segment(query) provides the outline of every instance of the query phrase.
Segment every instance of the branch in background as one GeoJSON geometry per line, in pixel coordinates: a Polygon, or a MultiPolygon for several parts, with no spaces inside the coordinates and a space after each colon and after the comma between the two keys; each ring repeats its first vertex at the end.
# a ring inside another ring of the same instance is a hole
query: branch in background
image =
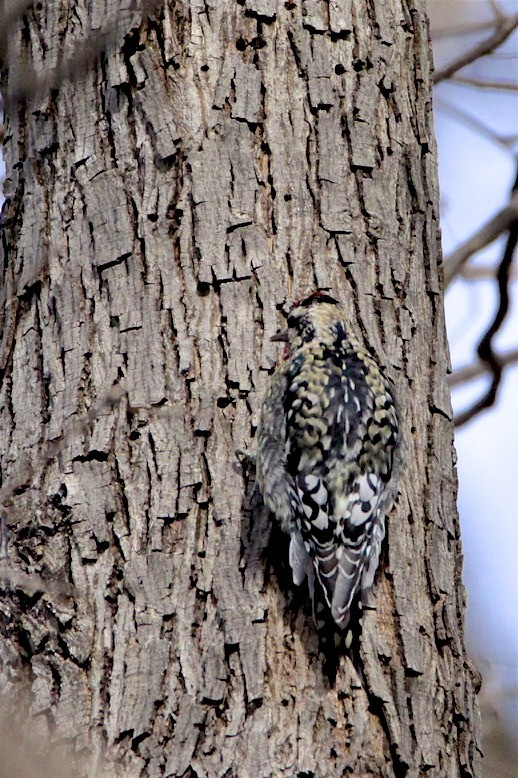
{"type": "Polygon", "coordinates": [[[467,261],[476,253],[491,243],[509,228],[518,220],[518,190],[514,190],[508,205],[499,212],[474,235],[452,253],[444,262],[444,271],[445,287],[447,287],[459,272],[467,261]]]}
{"type": "MultiPolygon", "coordinates": [[[[463,268],[459,274],[463,280],[470,281],[486,280],[495,278],[497,271],[497,267],[490,265],[468,265],[463,268]]],[[[518,268],[513,268],[510,275],[510,280],[514,281],[518,280],[518,268]]]]}
{"type": "Polygon", "coordinates": [[[435,72],[433,76],[433,82],[437,84],[444,80],[451,77],[459,70],[476,60],[491,53],[507,39],[518,26],[518,13],[508,17],[504,16],[497,20],[493,34],[486,39],[464,53],[446,67],[435,72]]]}
{"type": "MultiPolygon", "coordinates": [[[[498,269],[497,278],[500,301],[495,317],[488,330],[481,340],[477,350],[479,358],[487,365],[493,376],[490,388],[482,398],[465,411],[455,418],[455,426],[460,427],[482,411],[492,406],[496,399],[503,372],[503,366],[501,361],[493,351],[493,340],[505,320],[509,307],[509,286],[511,265],[516,247],[518,243],[518,215],[509,226],[509,234],[503,257],[498,269]]],[[[512,201],[518,195],[518,172],[513,188],[513,194],[512,201]]]]}
{"type": "Polygon", "coordinates": [[[466,25],[462,25],[439,28],[433,28],[431,32],[433,41],[444,38],[453,37],[466,34],[471,35],[475,33],[494,29],[495,22],[493,20],[466,25]]]}
{"type": "MultiPolygon", "coordinates": [[[[76,77],[102,53],[113,41],[123,15],[122,11],[114,15],[106,24],[104,30],[91,33],[89,38],[76,44],[76,49],[70,58],[42,75],[38,74],[32,64],[26,65],[20,64],[15,72],[11,71],[8,92],[4,96],[4,112],[8,110],[9,105],[24,99],[32,98],[44,91],[49,91],[60,86],[68,78],[76,77]]],[[[0,40],[18,14],[22,13],[30,3],[22,0],[14,5],[10,12],[0,16],[0,40]]],[[[141,4],[138,17],[142,19],[153,14],[157,11],[163,0],[145,0],[141,4]]],[[[134,16],[133,11],[124,13],[130,22],[134,16]]],[[[2,46],[0,42],[0,58],[2,53],[2,46]]]]}
{"type": "Polygon", "coordinates": [[[32,2],[32,0],[16,0],[10,3],[6,0],[4,1],[0,10],[0,58],[3,58],[5,46],[8,39],[8,33],[11,26],[19,16],[23,14],[32,2]]]}
{"type": "Polygon", "coordinates": [[[495,90],[514,91],[518,91],[518,83],[509,81],[507,82],[491,81],[462,76],[453,76],[450,80],[451,83],[479,88],[495,90]]]}
{"type": "Polygon", "coordinates": [[[47,92],[58,87],[66,80],[71,77],[76,77],[102,53],[113,39],[113,34],[116,27],[116,21],[113,21],[108,30],[93,34],[88,39],[77,44],[76,49],[70,58],[42,75],[38,74],[32,65],[20,65],[16,71],[11,72],[8,92],[4,96],[5,110],[8,111],[10,105],[22,100],[35,97],[42,92],[47,92]]]}
{"type": "MultiPolygon", "coordinates": [[[[479,361],[478,363],[456,370],[449,376],[448,381],[450,388],[456,387],[481,377],[487,373],[488,367],[486,363],[479,361]]],[[[502,368],[518,362],[518,349],[514,349],[498,356],[498,360],[502,368]]]]}
{"type": "Polygon", "coordinates": [[[475,117],[450,104],[450,103],[440,98],[435,98],[435,104],[453,116],[458,120],[476,132],[486,137],[491,141],[499,145],[508,152],[516,139],[516,136],[499,136],[489,127],[475,117]]]}

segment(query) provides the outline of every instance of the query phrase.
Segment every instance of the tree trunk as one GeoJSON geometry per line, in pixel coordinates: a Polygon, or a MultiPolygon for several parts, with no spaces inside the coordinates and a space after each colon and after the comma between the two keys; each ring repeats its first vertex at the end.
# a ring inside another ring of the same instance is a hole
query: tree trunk
{"type": "Polygon", "coordinates": [[[431,112],[430,49],[423,3],[397,0],[178,2],[146,7],[140,16],[111,2],[55,0],[30,6],[11,26],[6,54],[6,199],[3,210],[0,368],[1,468],[4,511],[0,659],[0,688],[16,702],[8,715],[38,738],[77,752],[74,775],[161,776],[478,776],[476,676],[466,655],[463,637],[464,602],[443,308],[439,271],[437,164],[431,112]],[[389,519],[387,545],[364,619],[361,653],[363,686],[347,656],[342,658],[334,687],[326,679],[305,591],[294,590],[282,561],[287,547],[254,492],[253,470],[236,464],[236,449],[251,450],[260,406],[277,347],[270,339],[281,323],[280,306],[324,286],[349,304],[363,336],[396,380],[407,450],[399,502],[389,519]]]}

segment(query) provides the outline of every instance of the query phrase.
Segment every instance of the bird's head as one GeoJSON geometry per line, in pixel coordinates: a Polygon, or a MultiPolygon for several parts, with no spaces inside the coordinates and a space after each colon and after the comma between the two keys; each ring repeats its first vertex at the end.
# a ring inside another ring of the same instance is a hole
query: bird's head
{"type": "Polygon", "coordinates": [[[275,335],[271,340],[286,342],[292,349],[302,343],[311,341],[321,328],[330,326],[336,319],[337,313],[336,308],[338,301],[323,291],[317,291],[309,296],[292,304],[287,319],[288,329],[275,335]]]}

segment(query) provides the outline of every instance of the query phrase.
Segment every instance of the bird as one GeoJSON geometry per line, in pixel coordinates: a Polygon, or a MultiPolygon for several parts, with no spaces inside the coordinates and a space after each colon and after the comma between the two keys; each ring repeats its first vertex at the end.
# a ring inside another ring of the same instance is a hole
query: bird
{"type": "MultiPolygon", "coordinates": [[[[385,520],[397,494],[397,476],[394,464],[401,442],[400,427],[394,389],[377,360],[353,333],[347,309],[326,292],[318,291],[292,305],[287,318],[287,329],[271,339],[285,343],[285,351],[271,378],[262,406],[257,431],[256,475],[263,501],[290,537],[289,559],[294,585],[300,585],[307,577],[317,628],[321,619],[317,610],[327,608],[337,629],[345,631],[350,622],[353,603],[372,587],[385,534],[385,520]]],[[[348,629],[347,643],[351,643],[354,634],[348,629]]]]}

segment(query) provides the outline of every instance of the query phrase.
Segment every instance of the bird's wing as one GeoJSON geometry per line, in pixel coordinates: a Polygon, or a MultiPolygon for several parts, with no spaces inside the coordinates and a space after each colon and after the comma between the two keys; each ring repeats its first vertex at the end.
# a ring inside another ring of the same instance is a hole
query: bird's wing
{"type": "Polygon", "coordinates": [[[360,468],[358,457],[369,431],[363,419],[368,418],[371,400],[368,387],[362,384],[363,376],[349,373],[343,368],[329,371],[324,393],[319,387],[313,387],[305,376],[293,375],[287,386],[285,403],[287,410],[287,469],[294,485],[295,509],[304,545],[311,558],[335,622],[343,628],[347,625],[351,604],[358,590],[372,585],[384,533],[384,513],[381,509],[385,482],[366,461],[360,468]]]}

